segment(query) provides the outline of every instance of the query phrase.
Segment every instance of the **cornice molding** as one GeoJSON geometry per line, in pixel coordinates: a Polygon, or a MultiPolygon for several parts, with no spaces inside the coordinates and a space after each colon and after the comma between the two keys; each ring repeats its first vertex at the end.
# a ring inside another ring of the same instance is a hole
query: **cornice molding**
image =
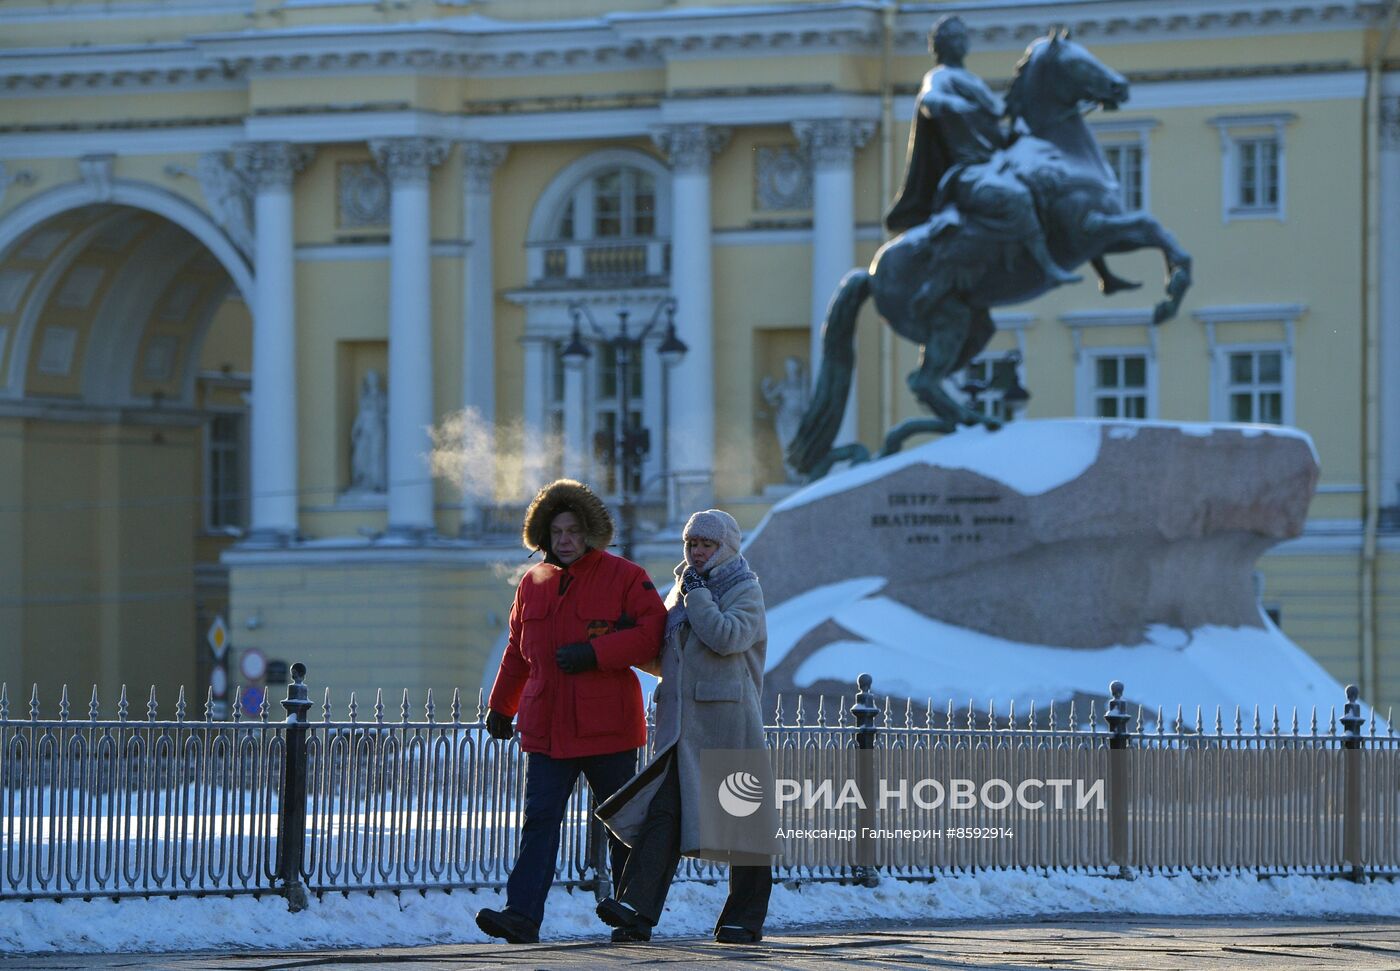
{"type": "Polygon", "coordinates": [[[967,23],[974,49],[1022,47],[1052,26],[1068,27],[1081,42],[1164,40],[1256,35],[1260,32],[1283,33],[1316,30],[1354,29],[1370,26],[1385,15],[1383,0],[1148,0],[1104,3],[1091,0],[966,0],[962,2],[906,4],[896,28],[894,41],[897,52],[907,54],[927,50],[927,30],[939,16],[956,12],[967,23]]]}
{"type": "MultiPolygon", "coordinates": [[[[182,43],[0,51],[0,92],[128,90],[241,83],[252,77],[422,72],[450,76],[510,76],[665,68],[667,62],[708,58],[763,57],[841,52],[878,56],[883,5],[872,0],[837,0],[827,3],[679,9],[552,22],[500,21],[473,14],[407,24],[308,26],[197,35],[182,43]]],[[[896,18],[895,41],[899,54],[924,53],[928,28],[942,14],[957,12],[968,22],[975,49],[1019,48],[1053,25],[1070,25],[1085,42],[1171,40],[1362,28],[1374,24],[1382,14],[1382,0],[1128,0],[1111,4],[1093,0],[958,0],[904,5],[896,18]]]]}

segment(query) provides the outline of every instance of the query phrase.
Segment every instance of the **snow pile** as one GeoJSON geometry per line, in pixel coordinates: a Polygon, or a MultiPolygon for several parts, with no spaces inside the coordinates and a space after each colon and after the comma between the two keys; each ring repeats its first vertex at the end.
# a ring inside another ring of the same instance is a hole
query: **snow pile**
{"type": "MultiPolygon", "coordinates": [[[[281,897],[235,898],[9,902],[0,907],[0,951],[103,953],[247,948],[308,950],[333,947],[375,947],[487,942],[472,920],[477,908],[503,906],[500,893],[461,891],[343,896],[330,893],[299,914],[289,914],[281,897]]],[[[944,878],[934,883],[908,883],[887,879],[875,888],[812,883],[774,888],[767,929],[811,927],[879,919],[914,921],[1005,918],[1042,914],[1110,913],[1152,915],[1391,916],[1400,911],[1400,883],[1380,882],[1367,885],[1307,877],[1258,878],[1247,874],[1199,881],[1189,877],[1144,876],[1129,882],[1079,874],[1041,875],[1017,871],[944,878]]],[[[726,885],[674,884],[657,938],[709,935],[727,892],[726,885]]],[[[550,893],[542,939],[605,939],[608,931],[595,917],[593,894],[556,889],[550,893]]]]}
{"type": "Polygon", "coordinates": [[[886,582],[882,577],[858,577],[807,591],[768,611],[768,665],[773,667],[812,629],[831,619],[861,638],[826,644],[798,666],[793,681],[802,688],[824,679],[846,683],[856,671],[871,673],[876,694],[934,700],[937,708],[949,698],[962,705],[971,697],[981,706],[993,698],[1002,710],[1012,701],[1023,716],[1032,700],[1041,706],[1080,695],[1105,696],[1109,680],[1123,680],[1128,699],[1151,706],[1162,705],[1169,720],[1181,704],[1189,722],[1199,704],[1209,728],[1217,705],[1222,708],[1228,725],[1238,704],[1250,719],[1257,703],[1267,725],[1277,704],[1285,731],[1295,705],[1305,731],[1314,705],[1324,722],[1330,708],[1345,701],[1342,686],[1265,618],[1263,628],[1205,627],[1190,631],[1159,625],[1150,627],[1143,643],[1090,649],[1019,643],[932,619],[880,594],[886,582]]]}

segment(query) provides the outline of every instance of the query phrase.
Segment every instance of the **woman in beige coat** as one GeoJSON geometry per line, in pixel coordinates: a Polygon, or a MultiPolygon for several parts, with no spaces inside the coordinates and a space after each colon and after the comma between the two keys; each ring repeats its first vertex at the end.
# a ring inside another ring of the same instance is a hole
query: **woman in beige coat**
{"type": "Polygon", "coordinates": [[[613,941],[647,940],[660,915],[681,855],[730,863],[730,895],[715,927],[715,939],[726,944],[760,941],[771,888],[771,858],[777,851],[777,818],[760,705],[766,648],[765,609],[759,582],[740,553],[741,533],[733,517],[718,509],[693,514],[684,529],[685,560],[675,568],[676,582],[667,599],[668,619],[659,663],[653,760],[597,811],[608,828],[633,849],[613,896],[598,904],[599,917],[615,928],[613,941]],[[741,780],[737,796],[759,800],[757,807],[721,801],[719,781],[741,780]]]}

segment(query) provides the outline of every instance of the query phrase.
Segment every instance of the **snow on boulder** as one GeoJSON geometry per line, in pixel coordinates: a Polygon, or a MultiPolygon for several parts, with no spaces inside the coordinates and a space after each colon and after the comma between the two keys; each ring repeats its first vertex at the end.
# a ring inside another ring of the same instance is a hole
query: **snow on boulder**
{"type": "Polygon", "coordinates": [[[1253,566],[1267,548],[1301,533],[1319,470],[1311,440],[1293,428],[1087,420],[1018,421],[997,432],[969,428],[906,452],[830,475],[779,503],[748,539],[744,553],[763,583],[769,611],[768,697],[779,691],[829,695],[848,690],[855,673],[869,668],[879,692],[901,697],[1057,701],[1104,694],[1109,679],[1125,680],[1130,699],[1152,705],[1298,705],[1339,703],[1341,687],[1260,613],[1253,566]]]}

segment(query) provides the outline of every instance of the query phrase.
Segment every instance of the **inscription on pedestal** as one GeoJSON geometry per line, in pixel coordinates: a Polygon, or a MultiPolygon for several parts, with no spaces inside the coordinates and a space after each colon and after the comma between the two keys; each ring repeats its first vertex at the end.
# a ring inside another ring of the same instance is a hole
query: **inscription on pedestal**
{"type": "Polygon", "coordinates": [[[1003,538],[1006,528],[1019,525],[1015,514],[1001,512],[998,508],[1003,496],[995,494],[948,494],[899,491],[886,494],[886,511],[873,512],[870,517],[870,528],[881,530],[897,530],[906,545],[948,545],[975,544],[1003,538]]]}

